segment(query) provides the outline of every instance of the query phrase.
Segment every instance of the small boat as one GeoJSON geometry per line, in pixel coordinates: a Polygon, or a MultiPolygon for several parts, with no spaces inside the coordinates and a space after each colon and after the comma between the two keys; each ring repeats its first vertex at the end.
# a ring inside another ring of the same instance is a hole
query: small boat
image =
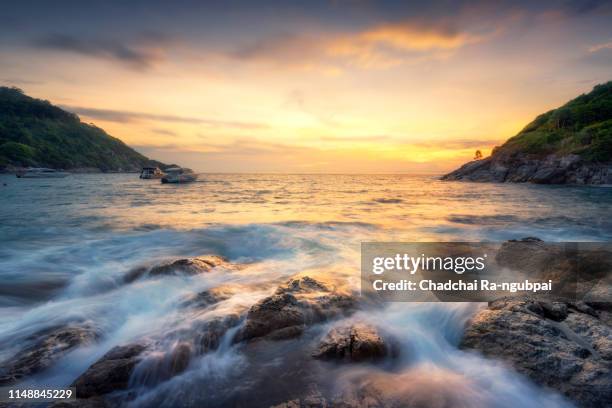
{"type": "Polygon", "coordinates": [[[161,178],[161,183],[185,183],[197,181],[198,175],[190,169],[186,168],[173,167],[165,170],[166,174],[161,178]]]}
{"type": "Polygon", "coordinates": [[[163,177],[164,173],[157,167],[143,167],[140,175],[140,179],[159,179],[163,177]]]}
{"type": "Polygon", "coordinates": [[[58,170],[47,168],[27,168],[21,170],[16,173],[16,177],[21,178],[62,178],[71,174],[62,170],[58,170]]]}

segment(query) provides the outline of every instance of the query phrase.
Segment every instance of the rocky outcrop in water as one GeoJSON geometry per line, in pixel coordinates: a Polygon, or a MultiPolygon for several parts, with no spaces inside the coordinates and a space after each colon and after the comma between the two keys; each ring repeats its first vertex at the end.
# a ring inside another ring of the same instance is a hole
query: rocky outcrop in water
{"type": "Polygon", "coordinates": [[[31,340],[33,342],[20,351],[7,361],[3,362],[0,372],[0,384],[9,384],[17,382],[24,378],[37,373],[49,367],[56,361],[70,351],[79,346],[90,344],[96,341],[101,337],[101,333],[92,326],[88,324],[77,325],[73,324],[69,325],[49,328],[34,334],[25,340],[27,345],[31,340]]]}
{"type": "Polygon", "coordinates": [[[597,303],[590,305],[579,302],[544,302],[523,297],[503,299],[492,302],[472,319],[465,332],[461,347],[467,349],[475,349],[489,357],[502,359],[537,383],[556,389],[583,407],[605,407],[612,399],[612,330],[609,324],[609,313],[604,304],[597,303]]]}
{"type": "Polygon", "coordinates": [[[320,342],[317,348],[313,354],[313,357],[321,359],[334,359],[356,361],[376,360],[383,358],[389,354],[389,344],[383,338],[376,327],[370,325],[357,323],[349,326],[342,326],[331,329],[320,342]]]}
{"type": "Polygon", "coordinates": [[[191,360],[195,357],[217,349],[226,331],[240,322],[238,315],[229,315],[224,317],[218,317],[207,321],[195,322],[193,327],[179,331],[168,332],[165,336],[171,339],[183,339],[174,342],[169,347],[162,339],[153,342],[144,340],[143,341],[115,347],[86,370],[73,384],[77,389],[77,397],[82,398],[88,398],[102,396],[112,392],[125,390],[138,365],[142,364],[147,377],[140,382],[153,384],[167,380],[187,369],[191,360]]]}
{"type": "Polygon", "coordinates": [[[235,341],[242,341],[265,337],[269,339],[284,339],[299,336],[306,326],[338,316],[352,312],[356,305],[355,299],[350,294],[338,291],[312,278],[306,277],[292,279],[277,289],[274,294],[263,299],[249,309],[244,326],[236,336],[235,341]]]}
{"type": "Polygon", "coordinates": [[[572,154],[563,156],[549,155],[543,158],[537,156],[525,154],[518,154],[511,156],[497,155],[467,163],[458,169],[443,176],[441,180],[483,182],[529,182],[539,184],[576,184],[580,185],[591,184],[595,185],[612,184],[612,164],[592,163],[585,162],[580,156],[572,154]]]}
{"type": "Polygon", "coordinates": [[[126,283],[130,283],[138,279],[149,277],[153,277],[179,275],[195,275],[212,271],[216,267],[236,270],[239,266],[231,263],[224,258],[216,255],[206,255],[200,257],[180,259],[158,265],[151,267],[139,267],[132,270],[123,278],[126,283]]]}
{"type": "Polygon", "coordinates": [[[496,253],[495,260],[498,265],[521,272],[531,279],[552,280],[556,287],[556,294],[562,294],[570,299],[580,299],[591,302],[607,302],[611,298],[610,287],[612,287],[612,253],[609,249],[609,245],[593,243],[547,243],[535,237],[528,237],[518,240],[511,240],[504,243],[496,253]]]}
{"type": "Polygon", "coordinates": [[[80,376],[75,381],[72,386],[76,387],[78,398],[88,398],[103,395],[114,391],[126,389],[131,375],[136,365],[141,361],[143,352],[146,350],[147,346],[143,344],[127,344],[129,345],[118,346],[112,349],[90,367],[80,376]]]}

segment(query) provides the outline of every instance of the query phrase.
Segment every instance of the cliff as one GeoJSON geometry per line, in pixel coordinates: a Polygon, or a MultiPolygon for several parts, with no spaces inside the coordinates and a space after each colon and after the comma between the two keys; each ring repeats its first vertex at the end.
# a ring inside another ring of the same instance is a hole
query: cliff
{"type": "Polygon", "coordinates": [[[475,160],[442,177],[443,180],[455,180],[485,182],[528,182],[546,184],[612,184],[612,81],[596,86],[590,93],[581,95],[562,106],[539,116],[515,136],[494,149],[491,156],[481,160],[475,160]]]}
{"type": "Polygon", "coordinates": [[[49,102],[27,96],[18,88],[0,87],[0,171],[10,171],[20,167],[46,167],[50,168],[110,172],[125,172],[138,171],[144,166],[166,166],[162,163],[152,160],[137,152],[118,139],[109,135],[103,130],[95,126],[81,122],[78,116],[53,105],[49,102]]]}

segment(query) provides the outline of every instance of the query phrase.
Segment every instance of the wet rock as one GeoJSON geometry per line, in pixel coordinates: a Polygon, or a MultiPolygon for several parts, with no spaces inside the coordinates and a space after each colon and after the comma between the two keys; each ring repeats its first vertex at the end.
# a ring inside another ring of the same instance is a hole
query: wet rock
{"type": "Polygon", "coordinates": [[[591,314],[577,313],[570,313],[564,323],[575,333],[586,340],[593,348],[600,358],[612,362],[612,330],[610,326],[591,314]]]}
{"type": "Polygon", "coordinates": [[[513,154],[494,153],[491,157],[467,163],[458,169],[442,177],[442,180],[483,182],[528,182],[540,184],[591,184],[596,185],[612,183],[612,165],[608,163],[593,163],[584,161],[576,154],[542,156],[521,153],[513,154]]]}
{"type": "MultiPolygon", "coordinates": [[[[498,265],[524,274],[526,278],[546,281],[551,279],[556,287],[555,294],[574,299],[578,298],[590,302],[602,302],[607,303],[611,296],[610,288],[612,283],[612,252],[603,244],[546,243],[537,238],[529,237],[518,240],[512,240],[504,242],[496,254],[495,260],[498,265]]],[[[550,313],[558,313],[551,310],[550,313]]]]}
{"type": "Polygon", "coordinates": [[[301,278],[295,278],[290,280],[284,285],[279,287],[276,292],[277,294],[292,293],[302,293],[325,292],[329,292],[330,290],[326,285],[308,276],[305,276],[301,278]]]}
{"type": "Polygon", "coordinates": [[[239,285],[224,285],[189,295],[181,303],[181,307],[205,308],[216,304],[230,298],[235,294],[245,289],[239,285]]]}
{"type": "Polygon", "coordinates": [[[246,321],[241,331],[237,335],[234,341],[240,341],[263,337],[271,339],[288,338],[300,335],[304,327],[314,323],[320,322],[344,314],[351,313],[355,307],[355,300],[350,294],[344,293],[329,287],[321,282],[309,277],[301,277],[290,280],[278,288],[274,294],[261,300],[250,308],[247,314],[246,321]]]}
{"type": "Polygon", "coordinates": [[[171,353],[170,358],[170,369],[169,373],[171,377],[183,372],[188,367],[192,354],[192,347],[190,343],[186,342],[180,342],[174,348],[171,353]]]}
{"type": "Polygon", "coordinates": [[[478,350],[486,356],[503,359],[537,383],[556,389],[581,406],[595,407],[604,406],[612,399],[612,367],[610,357],[612,346],[612,331],[606,323],[596,317],[580,311],[581,307],[567,301],[562,308],[558,303],[553,304],[537,301],[524,297],[502,299],[492,302],[487,309],[481,311],[470,321],[460,347],[478,350]]]}
{"type": "Polygon", "coordinates": [[[196,329],[197,334],[194,340],[196,354],[203,354],[217,349],[220,345],[223,337],[229,329],[238,325],[240,321],[240,316],[236,314],[233,314],[216,318],[198,325],[196,329]]]}
{"type": "Polygon", "coordinates": [[[523,271],[532,275],[543,271],[562,256],[562,252],[558,245],[550,245],[538,238],[534,237],[527,237],[519,240],[511,240],[504,242],[496,254],[495,259],[498,265],[512,269],[523,271]]]}
{"type": "Polygon", "coordinates": [[[185,275],[195,275],[208,272],[217,267],[232,269],[236,269],[237,265],[232,264],[222,257],[214,255],[207,255],[199,257],[180,259],[174,261],[151,267],[141,267],[131,270],[124,278],[125,283],[130,283],[138,279],[146,277],[185,275]]]}
{"type": "Polygon", "coordinates": [[[349,326],[344,326],[336,328],[332,328],[321,341],[313,355],[314,358],[329,359],[342,359],[354,361],[358,361],[373,360],[383,358],[388,354],[388,346],[376,328],[372,326],[364,324],[356,324],[349,326]]]}
{"type": "Polygon", "coordinates": [[[283,403],[276,405],[272,408],[435,408],[470,408],[495,406],[494,401],[484,396],[481,390],[462,375],[455,373],[430,365],[424,365],[404,372],[394,373],[379,371],[349,374],[343,378],[337,378],[339,394],[325,396],[317,392],[310,392],[306,396],[292,399],[283,403]]]}
{"type": "Polygon", "coordinates": [[[77,389],[77,397],[82,398],[89,398],[127,389],[131,378],[141,384],[153,385],[169,379],[185,371],[193,357],[214,350],[218,348],[225,333],[231,328],[239,324],[241,318],[235,314],[221,316],[205,321],[195,322],[190,328],[166,333],[166,338],[175,340],[168,341],[164,339],[139,343],[134,343],[113,348],[85,371],[73,384],[77,389]]]}
{"type": "Polygon", "coordinates": [[[114,391],[126,389],[131,375],[135,367],[141,360],[143,352],[147,349],[147,345],[134,343],[113,348],[76,379],[72,386],[76,387],[78,398],[88,398],[103,395],[114,391]]]}
{"type": "Polygon", "coordinates": [[[332,408],[333,402],[329,401],[317,390],[313,390],[309,393],[303,398],[298,398],[284,402],[280,404],[273,406],[269,408],[332,408]]]}
{"type": "Polygon", "coordinates": [[[0,372],[0,384],[9,384],[17,382],[29,376],[39,372],[49,367],[56,361],[70,351],[79,346],[93,343],[101,337],[101,333],[91,325],[86,324],[84,325],[75,325],[54,327],[46,329],[31,336],[25,341],[30,344],[20,351],[12,358],[8,361],[3,362],[0,372]]]}
{"type": "Polygon", "coordinates": [[[95,398],[83,399],[79,399],[71,401],[63,401],[52,404],[50,408],[109,408],[114,407],[117,405],[107,401],[101,397],[93,397],[95,398]]]}
{"type": "Polygon", "coordinates": [[[560,302],[553,302],[543,301],[538,303],[541,305],[544,317],[557,321],[561,321],[565,319],[568,315],[568,308],[566,303],[560,302]]]}

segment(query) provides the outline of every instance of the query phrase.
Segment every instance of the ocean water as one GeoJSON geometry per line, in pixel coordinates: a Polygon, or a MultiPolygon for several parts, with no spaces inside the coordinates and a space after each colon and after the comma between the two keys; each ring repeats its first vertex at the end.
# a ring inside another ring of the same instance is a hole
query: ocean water
{"type": "Polygon", "coordinates": [[[198,183],[165,186],[154,180],[140,180],[133,174],[73,175],[64,179],[20,179],[0,175],[0,362],[4,362],[24,347],[31,346],[43,330],[76,322],[92,325],[101,334],[98,342],[70,351],[49,368],[26,380],[26,385],[67,386],[110,348],[145,338],[157,340],[157,353],[137,367],[130,384],[136,398],[124,401],[127,406],[266,406],[278,403],[316,383],[331,395],[367,381],[380,381],[422,399],[441,391],[471,407],[490,406],[557,407],[571,404],[553,392],[539,388],[500,363],[457,348],[465,322],[480,308],[479,304],[422,304],[396,303],[374,310],[365,310],[348,319],[375,322],[400,340],[401,354],[393,366],[343,365],[315,362],[298,352],[322,335],[331,323],[317,325],[298,341],[257,345],[249,350],[230,343],[230,332],[216,351],[191,360],[187,371],[170,379],[160,376],[151,359],[162,359],[178,345],[177,332],[192,332],[199,323],[234,312],[243,312],[252,304],[271,293],[279,283],[298,273],[332,278],[351,288],[359,288],[360,241],[498,241],[534,236],[551,241],[610,241],[612,237],[612,188],[440,182],[433,176],[384,175],[203,175],[198,183]],[[178,258],[216,253],[246,267],[235,271],[218,271],[197,276],[171,276],[125,284],[123,278],[132,269],[178,258]],[[223,285],[241,289],[212,310],[188,312],[180,305],[192,294],[223,285]]]}

